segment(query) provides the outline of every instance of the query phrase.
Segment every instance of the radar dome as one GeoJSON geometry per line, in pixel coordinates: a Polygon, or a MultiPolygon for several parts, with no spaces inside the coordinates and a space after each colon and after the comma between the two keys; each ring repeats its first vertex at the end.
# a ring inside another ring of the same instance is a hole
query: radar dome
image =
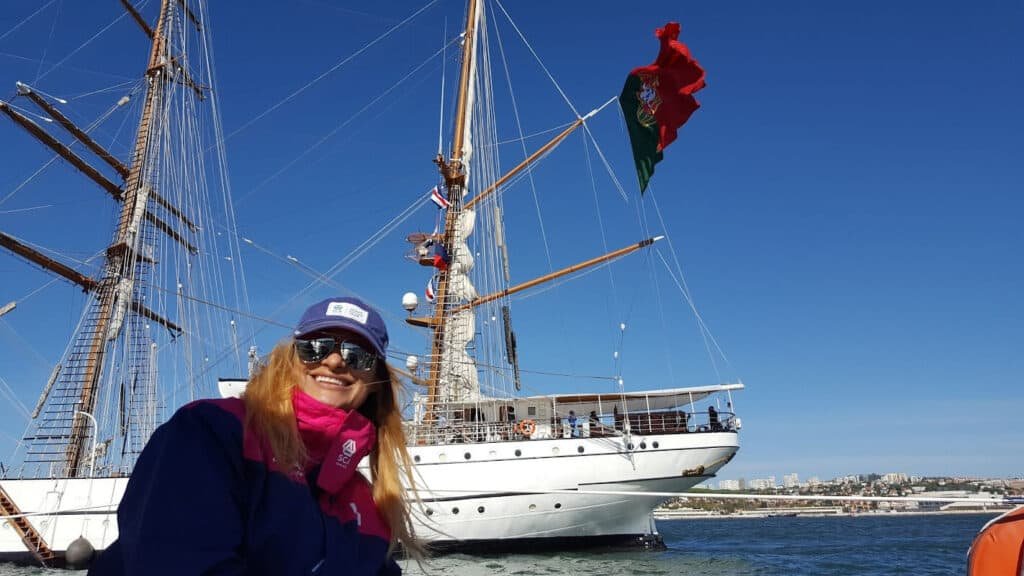
{"type": "Polygon", "coordinates": [[[402,305],[404,309],[411,312],[417,308],[418,304],[418,298],[416,294],[412,292],[408,292],[403,295],[402,300],[402,305]]]}

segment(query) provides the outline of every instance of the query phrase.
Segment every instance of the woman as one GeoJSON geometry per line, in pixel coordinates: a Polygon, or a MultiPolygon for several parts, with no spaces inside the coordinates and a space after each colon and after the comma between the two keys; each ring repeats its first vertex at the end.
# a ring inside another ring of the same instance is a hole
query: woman
{"type": "Polygon", "coordinates": [[[155,432],[137,462],[118,511],[119,539],[98,558],[89,575],[128,574],[246,574],[392,575],[402,573],[392,556],[397,543],[418,560],[423,550],[415,540],[402,478],[414,485],[397,402],[398,381],[386,367],[387,330],[379,314],[360,300],[346,297],[323,300],[307,309],[294,332],[294,338],[275,347],[264,366],[253,376],[242,399],[204,400],[185,406],[155,432]],[[368,455],[372,486],[355,468],[368,455]]]}

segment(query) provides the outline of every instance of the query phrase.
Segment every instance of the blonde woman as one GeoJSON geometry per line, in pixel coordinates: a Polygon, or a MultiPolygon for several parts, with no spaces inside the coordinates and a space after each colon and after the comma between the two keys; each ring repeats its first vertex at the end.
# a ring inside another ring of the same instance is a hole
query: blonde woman
{"type": "Polygon", "coordinates": [[[89,574],[362,575],[396,575],[402,572],[392,556],[398,543],[416,559],[423,551],[415,539],[402,478],[412,486],[411,465],[405,446],[397,398],[398,382],[385,364],[388,334],[380,314],[356,298],[338,297],[321,301],[307,309],[289,341],[279,344],[249,384],[243,399],[205,400],[185,406],[155,432],[138,461],[118,511],[119,539],[98,558],[89,574]],[[369,455],[370,481],[355,469],[369,455]]]}

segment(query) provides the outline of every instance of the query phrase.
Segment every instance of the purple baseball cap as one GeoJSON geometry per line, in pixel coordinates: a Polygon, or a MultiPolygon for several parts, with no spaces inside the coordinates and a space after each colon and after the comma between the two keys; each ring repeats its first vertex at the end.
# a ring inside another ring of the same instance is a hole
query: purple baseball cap
{"type": "Polygon", "coordinates": [[[381,358],[385,357],[389,339],[385,323],[377,311],[356,297],[334,297],[315,303],[305,311],[293,333],[296,338],[318,331],[336,329],[352,332],[362,336],[370,343],[381,358]]]}

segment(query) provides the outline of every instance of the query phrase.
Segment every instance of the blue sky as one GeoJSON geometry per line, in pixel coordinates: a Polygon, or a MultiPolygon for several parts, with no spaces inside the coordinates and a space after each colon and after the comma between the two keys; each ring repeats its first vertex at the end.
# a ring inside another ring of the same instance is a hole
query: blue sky
{"type": "MultiPolygon", "coordinates": [[[[741,453],[722,473],[723,478],[889,472],[999,476],[1024,476],[1024,271],[1023,258],[1024,88],[1024,7],[1015,2],[786,2],[648,3],[636,8],[608,2],[507,3],[506,7],[578,109],[588,111],[617,93],[629,69],[652,61],[658,48],[651,32],[669,19],[682,22],[682,36],[707,71],[708,87],[697,96],[703,105],[657,167],[653,190],[699,309],[730,360],[715,372],[689,316],[655,255],[616,263],[613,289],[605,272],[514,303],[524,368],[613,376],[618,322],[629,324],[622,348],[622,375],[628,389],[698,385],[741,378],[748,387],[735,400],[744,424],[741,453]]],[[[354,114],[428,57],[462,20],[460,2],[437,2],[404,27],[265,116],[259,115],[426,4],[406,1],[371,4],[341,0],[217,3],[211,10],[220,93],[232,186],[241,232],[280,255],[292,254],[319,271],[328,268],[434,184],[441,61],[434,59],[361,115],[354,114]],[[321,146],[303,152],[337,128],[321,146]]],[[[124,18],[56,68],[52,67],[119,15],[117,2],[87,7],[58,0],[17,28],[42,3],[17,2],[0,16],[0,94],[9,98],[18,79],[58,96],[79,95],[126,81],[141,72],[147,48],[134,24],[124,18]]],[[[598,210],[612,248],[639,239],[636,190],[620,120],[608,109],[592,121],[593,131],[631,199],[624,203],[601,168],[588,175],[584,139],[574,136],[536,170],[537,195],[555,268],[601,253],[598,210]]],[[[96,187],[59,164],[0,204],[0,229],[76,257],[102,249],[114,206],[96,187]]],[[[31,409],[83,301],[79,291],[63,283],[47,288],[0,321],[0,374],[31,409]]],[[[421,352],[423,337],[397,325],[401,293],[422,290],[427,274],[401,258],[405,228],[377,246],[337,280],[388,311],[397,349],[421,352]]],[[[503,23],[517,94],[527,134],[573,121],[572,114],[503,23]]],[[[549,270],[529,187],[522,184],[507,194],[509,216],[514,280],[522,281],[549,270]]],[[[245,254],[254,314],[266,316],[307,283],[296,268],[252,250],[245,254]]],[[[50,156],[4,118],[0,126],[0,198],[6,197],[50,156]]],[[[0,301],[19,300],[46,281],[45,275],[7,255],[0,255],[0,301]]],[[[24,425],[15,409],[0,403],[0,454],[8,454],[24,425]]],[[[87,122],[119,96],[116,91],[72,100],[73,117],[87,122]]],[[[544,392],[608,389],[604,382],[537,378],[531,387],[544,392]]],[[[256,338],[265,350],[285,332],[271,326],[256,338]]],[[[433,227],[429,206],[409,223],[417,230],[433,227]]],[[[114,123],[106,133],[118,149],[131,140],[114,123]]],[[[302,310],[296,303],[276,319],[290,324],[302,310]]],[[[506,121],[501,137],[517,136],[506,121]]],[[[641,208],[656,218],[649,198],[641,208]]]]}

